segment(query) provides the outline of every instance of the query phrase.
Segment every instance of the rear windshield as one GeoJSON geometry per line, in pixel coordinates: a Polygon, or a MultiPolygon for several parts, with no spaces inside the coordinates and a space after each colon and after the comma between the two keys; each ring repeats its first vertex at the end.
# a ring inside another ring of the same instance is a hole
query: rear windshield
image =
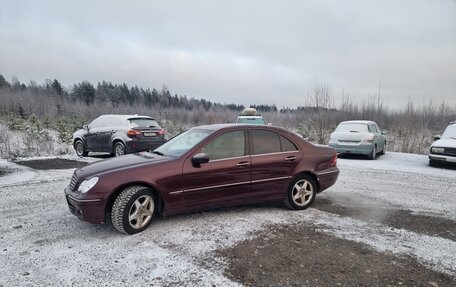
{"type": "Polygon", "coordinates": [[[147,118],[131,118],[130,120],[129,118],[130,125],[133,127],[159,127],[158,123],[155,120],[147,118]]]}
{"type": "Polygon", "coordinates": [[[368,132],[368,127],[366,124],[358,123],[343,123],[339,124],[335,131],[336,132],[368,132]]]}
{"type": "Polygon", "coordinates": [[[265,120],[262,118],[238,118],[237,123],[246,124],[251,124],[266,125],[265,120]]]}

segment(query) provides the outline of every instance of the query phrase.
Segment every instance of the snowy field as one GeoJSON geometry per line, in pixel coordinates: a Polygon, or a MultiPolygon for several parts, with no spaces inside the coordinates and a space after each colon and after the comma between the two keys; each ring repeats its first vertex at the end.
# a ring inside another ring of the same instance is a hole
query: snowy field
{"type": "MultiPolygon", "coordinates": [[[[216,250],[231,246],[272,224],[282,224],[293,223],[317,226],[321,230],[338,237],[363,243],[378,251],[411,256],[428,268],[456,277],[456,241],[435,235],[423,234],[374,222],[346,217],[312,208],[299,212],[290,211],[279,206],[249,206],[161,218],[156,218],[151,226],[144,232],[131,236],[122,235],[109,226],[88,224],[80,221],[69,212],[63,193],[74,169],[38,171],[0,159],[0,169],[13,171],[0,177],[0,251],[2,260],[0,266],[0,286],[33,286],[40,285],[65,286],[69,285],[132,286],[156,285],[161,286],[238,286],[223,274],[225,262],[214,255],[216,250]]],[[[375,161],[345,158],[339,159],[338,164],[341,171],[338,182],[328,190],[317,196],[317,201],[325,199],[349,206],[382,206],[392,210],[407,210],[416,214],[456,221],[456,169],[429,168],[427,156],[410,154],[388,153],[375,161]]]]}

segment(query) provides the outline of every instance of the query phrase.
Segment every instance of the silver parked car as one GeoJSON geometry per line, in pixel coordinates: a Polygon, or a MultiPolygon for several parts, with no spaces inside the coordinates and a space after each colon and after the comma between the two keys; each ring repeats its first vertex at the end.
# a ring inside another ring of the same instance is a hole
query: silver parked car
{"type": "Polygon", "coordinates": [[[429,157],[429,165],[433,166],[438,162],[445,162],[453,164],[456,164],[456,123],[453,122],[446,128],[442,136],[435,136],[435,142],[431,146],[429,157]]]}
{"type": "Polygon", "coordinates": [[[351,121],[345,121],[340,123],[331,135],[329,142],[329,146],[335,148],[338,154],[357,154],[366,155],[371,159],[375,159],[378,154],[384,154],[386,150],[386,136],[385,138],[386,131],[381,131],[377,124],[373,121],[359,120],[355,120],[351,121]]]}

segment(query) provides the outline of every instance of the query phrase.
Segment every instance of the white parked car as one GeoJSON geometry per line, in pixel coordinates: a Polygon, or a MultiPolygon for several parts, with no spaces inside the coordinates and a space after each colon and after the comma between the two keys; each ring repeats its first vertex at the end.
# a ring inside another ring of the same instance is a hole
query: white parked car
{"type": "Polygon", "coordinates": [[[431,146],[429,156],[429,165],[433,166],[434,165],[439,162],[444,162],[456,164],[456,123],[452,122],[445,130],[442,136],[435,136],[434,139],[436,140],[431,146]]]}
{"type": "Polygon", "coordinates": [[[362,120],[354,120],[350,121],[345,121],[340,123],[330,137],[329,146],[335,148],[338,154],[359,154],[368,156],[371,159],[375,159],[378,154],[384,154],[386,150],[386,138],[384,135],[387,131],[382,131],[375,122],[362,120]]]}
{"type": "Polygon", "coordinates": [[[245,108],[241,114],[238,117],[236,122],[240,124],[250,124],[263,125],[267,125],[267,124],[264,118],[259,114],[258,113],[256,109],[252,108],[245,108]]]}

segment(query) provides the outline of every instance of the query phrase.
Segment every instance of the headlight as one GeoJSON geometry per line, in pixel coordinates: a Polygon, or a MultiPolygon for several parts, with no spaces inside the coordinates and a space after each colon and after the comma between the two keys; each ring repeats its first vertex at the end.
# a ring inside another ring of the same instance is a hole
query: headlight
{"type": "Polygon", "coordinates": [[[434,153],[443,154],[444,152],[444,148],[442,147],[432,147],[431,152],[434,153]]]}
{"type": "Polygon", "coordinates": [[[84,193],[88,192],[89,190],[95,186],[98,181],[99,178],[98,177],[94,177],[88,180],[84,180],[80,185],[78,189],[79,192],[84,193]]]}

